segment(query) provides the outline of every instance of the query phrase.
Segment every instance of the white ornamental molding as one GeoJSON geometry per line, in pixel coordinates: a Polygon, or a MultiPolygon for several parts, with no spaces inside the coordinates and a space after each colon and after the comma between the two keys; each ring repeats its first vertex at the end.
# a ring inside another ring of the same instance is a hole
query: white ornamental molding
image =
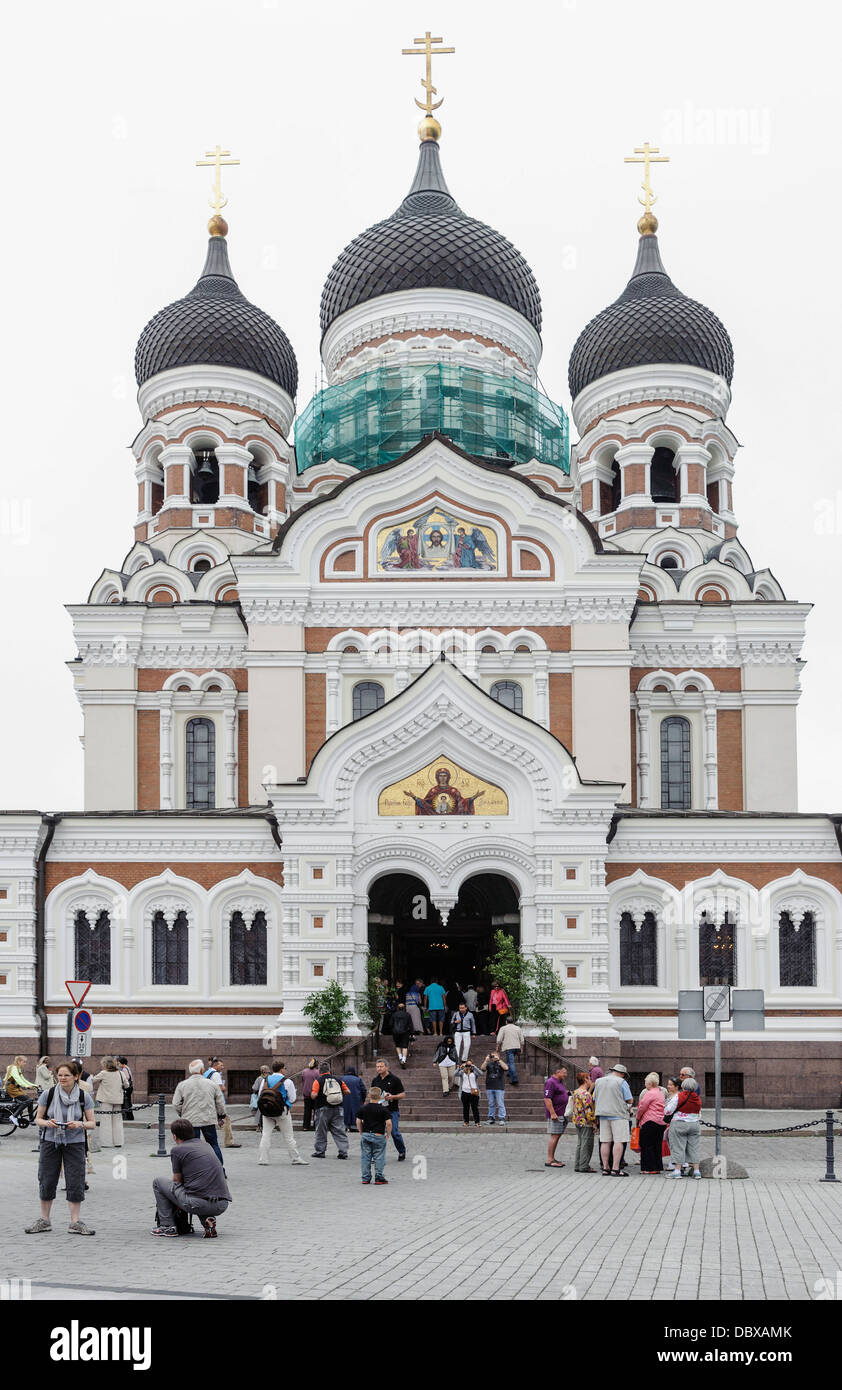
{"type": "Polygon", "coordinates": [[[537,937],[551,937],[553,934],[554,918],[554,910],[552,906],[544,905],[540,905],[536,907],[535,917],[537,937]]]}
{"type": "Polygon", "coordinates": [[[442,925],[446,927],[449,919],[449,915],[456,905],[457,899],[455,896],[445,896],[437,894],[430,897],[432,904],[440,914],[442,925]]]}
{"type": "Polygon", "coordinates": [[[111,923],[121,914],[115,912],[116,899],[102,894],[96,894],[83,897],[75,897],[67,904],[66,913],[66,919],[69,927],[75,926],[78,916],[83,913],[90,928],[94,928],[101,914],[106,912],[111,923]]]}
{"type": "Polygon", "coordinates": [[[144,912],[144,920],[147,926],[152,924],[157,913],[162,914],[169,929],[173,928],[178,914],[184,912],[190,927],[194,926],[194,913],[192,904],[184,899],[173,896],[154,898],[146,904],[144,912]]]}
{"type": "MultiPolygon", "coordinates": [[[[563,596],[557,592],[544,598],[499,593],[422,595],[395,593],[380,595],[369,590],[366,595],[346,597],[240,597],[247,625],[266,624],[318,627],[374,626],[457,627],[515,626],[525,624],[565,626],[575,623],[629,622],[637,597],[612,594],[563,596]]],[[[374,576],[371,581],[372,589],[382,581],[384,576],[374,576]]]]}
{"type": "Polygon", "coordinates": [[[594,905],[591,909],[590,915],[592,939],[596,941],[607,941],[609,936],[608,927],[608,909],[606,905],[594,905]]]}
{"type": "Polygon", "coordinates": [[[336,928],[336,935],[340,938],[352,938],[354,933],[353,920],[353,904],[342,904],[337,906],[335,914],[336,928]]]}
{"type": "Polygon", "coordinates": [[[181,641],[130,641],[123,643],[113,638],[103,640],[77,641],[78,659],[86,666],[127,666],[139,665],[158,668],[203,667],[243,667],[246,663],[246,644],[242,642],[220,641],[187,642],[181,641]]]}
{"type": "Polygon", "coordinates": [[[628,914],[632,917],[636,930],[640,931],[647,913],[651,913],[657,923],[662,923],[664,904],[649,898],[627,898],[617,905],[615,910],[618,924],[620,923],[623,915],[628,914]]]}
{"type": "Polygon", "coordinates": [[[247,930],[251,929],[254,919],[258,912],[263,912],[268,927],[270,923],[270,907],[267,901],[259,897],[240,897],[227,907],[226,914],[229,927],[234,914],[240,912],[247,930]]]}
{"type": "Polygon", "coordinates": [[[822,906],[816,899],[805,897],[793,897],[789,896],[775,904],[775,912],[779,922],[781,914],[786,913],[789,917],[797,933],[805,917],[808,913],[817,926],[823,921],[822,906]]]}
{"type": "Polygon", "coordinates": [[[300,937],[300,907],[284,902],[282,906],[282,932],[285,940],[294,939],[300,937]]]}
{"type": "Polygon", "coordinates": [[[95,861],[113,860],[164,859],[235,862],[254,860],[277,860],[277,848],[272,840],[267,823],[265,838],[220,837],[212,835],[182,837],[156,835],[120,837],[106,833],[94,836],[62,838],[50,855],[51,860],[77,862],[87,859],[95,861]]]}
{"type": "Polygon", "coordinates": [[[630,644],[642,667],[674,666],[730,667],[744,665],[794,665],[799,661],[802,645],[801,639],[762,638],[736,639],[723,637],[683,639],[640,638],[630,633],[630,644]]]}
{"type": "MultiPolygon", "coordinates": [[[[516,764],[532,781],[538,803],[545,812],[551,810],[551,786],[545,768],[537,758],[521,745],[489,728],[454,702],[448,695],[441,693],[433,704],[417,714],[415,718],[404,725],[395,737],[396,746],[406,746],[421,740],[429,730],[443,724],[466,735],[477,746],[487,749],[516,764]]],[[[359,749],[340,771],[336,780],[336,797],[337,811],[343,815],[348,809],[353,789],[359,777],[383,751],[383,739],[379,738],[359,749]]]]}

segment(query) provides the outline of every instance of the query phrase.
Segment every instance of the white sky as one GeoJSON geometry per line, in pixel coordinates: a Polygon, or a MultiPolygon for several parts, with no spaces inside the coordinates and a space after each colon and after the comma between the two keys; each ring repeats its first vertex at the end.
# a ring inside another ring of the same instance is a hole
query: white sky
{"type": "Polygon", "coordinates": [[[193,162],[218,141],[243,161],[228,177],[231,264],[244,292],[281,322],[297,350],[303,406],[318,374],[318,306],[322,284],[337,253],[358,231],[395,209],[414,173],[422,60],[399,55],[428,25],[458,52],[437,61],[446,177],[463,209],[502,230],[523,252],[537,276],[544,302],[543,383],[569,411],[566,374],[569,351],[583,324],[622,290],[635,260],[639,170],[622,164],[636,143],[660,143],[672,162],[654,171],[664,264],[679,287],[720,314],[735,344],[736,367],[730,424],[743,444],[734,489],[741,536],[757,567],[771,566],[790,598],[812,601],[800,717],[801,810],[840,810],[839,598],[842,575],[842,448],[838,431],[840,162],[838,22],[831,4],[655,0],[525,0],[517,5],[490,0],[321,0],[318,5],[276,0],[44,0],[4,9],[3,155],[5,420],[0,491],[0,550],[3,570],[0,806],[66,810],[81,806],[81,715],[64,662],[75,654],[64,603],[83,601],[103,566],[117,567],[131,544],[136,497],[129,443],[139,427],[131,365],[137,336],[154,311],[191,289],[204,259],[211,175],[193,162]]]}

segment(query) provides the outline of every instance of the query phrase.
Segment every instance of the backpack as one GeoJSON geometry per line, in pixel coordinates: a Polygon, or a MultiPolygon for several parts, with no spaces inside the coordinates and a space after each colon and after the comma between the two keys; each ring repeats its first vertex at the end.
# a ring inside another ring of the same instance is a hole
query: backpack
{"type": "Polygon", "coordinates": [[[288,1097],[285,1090],[285,1079],[283,1076],[280,1081],[271,1086],[266,1084],[257,1099],[257,1108],[261,1114],[269,1118],[279,1118],[290,1108],[288,1097]]]}
{"type": "Polygon", "coordinates": [[[341,1082],[333,1076],[329,1075],[323,1079],[321,1086],[321,1094],[326,1104],[334,1107],[342,1104],[343,1100],[343,1094],[341,1082]]]}

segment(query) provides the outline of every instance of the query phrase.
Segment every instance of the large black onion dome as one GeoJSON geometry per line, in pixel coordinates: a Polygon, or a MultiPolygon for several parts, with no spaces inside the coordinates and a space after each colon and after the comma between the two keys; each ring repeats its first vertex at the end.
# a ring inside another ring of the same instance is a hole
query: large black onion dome
{"type": "Polygon", "coordinates": [[[730,385],[733,373],[733,347],[725,327],[711,310],[683,294],[671,281],[661,261],[656,234],[642,234],[633,274],[621,296],[588,323],[573,346],[569,364],[569,388],[573,399],[589,384],[616,371],[645,365],[678,364],[702,368],[720,376],[730,385]]]}
{"type": "Polygon", "coordinates": [[[230,266],[225,237],[216,235],[210,238],[205,265],[196,286],[187,296],[168,305],[152,318],[140,335],[135,356],[135,374],[139,386],[157,374],[174,368],[198,365],[224,366],[243,369],[267,378],[282,388],[291,398],[295,397],[298,379],[297,361],[291,344],[279,325],[267,314],[245,298],[234,279],[230,266]]]}
{"type": "Polygon", "coordinates": [[[522,315],[539,332],[541,324],[541,298],[533,273],[519,251],[500,233],[464,213],[450,194],[441,168],[438,145],[433,138],[421,142],[418,165],[412,187],[397,210],[390,217],[365,230],[341,252],[326,281],[321,300],[321,325],[323,332],[345,311],[382,295],[409,289],[434,288],[468,291],[501,302],[522,315]]]}

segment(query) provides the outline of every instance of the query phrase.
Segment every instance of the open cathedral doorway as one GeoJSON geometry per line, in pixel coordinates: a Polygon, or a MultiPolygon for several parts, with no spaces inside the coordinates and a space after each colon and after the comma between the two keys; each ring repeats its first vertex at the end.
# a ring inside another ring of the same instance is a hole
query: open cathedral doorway
{"type": "Polygon", "coordinates": [[[498,929],[507,932],[518,946],[520,941],[519,893],[507,877],[492,873],[479,873],[465,881],[445,926],[424,882],[411,874],[387,874],[373,882],[369,894],[369,942],[371,953],[383,956],[387,978],[405,983],[419,978],[428,983],[433,977],[448,986],[488,983],[484,965],[494,952],[494,934],[498,929]]]}

